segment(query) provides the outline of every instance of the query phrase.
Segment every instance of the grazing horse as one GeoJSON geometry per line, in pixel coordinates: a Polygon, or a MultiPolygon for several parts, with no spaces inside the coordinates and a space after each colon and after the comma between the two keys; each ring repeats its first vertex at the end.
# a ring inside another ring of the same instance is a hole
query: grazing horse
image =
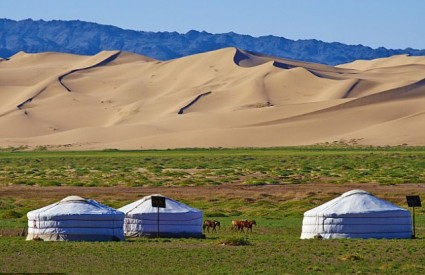
{"type": "Polygon", "coordinates": [[[243,228],[244,228],[246,223],[249,221],[246,220],[232,220],[232,231],[235,231],[244,232],[243,228]]]}
{"type": "Polygon", "coordinates": [[[247,233],[248,231],[252,232],[253,225],[257,225],[256,221],[254,220],[250,220],[249,222],[248,220],[245,224],[246,229],[247,227],[247,233]]]}
{"type": "Polygon", "coordinates": [[[242,221],[238,220],[232,220],[231,227],[232,231],[239,231],[241,226],[240,225],[242,221]]]}
{"type": "Polygon", "coordinates": [[[252,232],[253,225],[256,225],[256,221],[254,220],[249,220],[251,221],[245,220],[233,220],[232,223],[232,231],[244,232],[244,228],[247,228],[247,231],[245,232],[252,232]]]}
{"type": "Polygon", "coordinates": [[[212,221],[215,223],[215,227],[212,229],[216,231],[214,232],[218,232],[216,230],[217,226],[220,230],[221,226],[221,225],[219,221],[215,220],[212,221]]]}
{"type": "Polygon", "coordinates": [[[209,229],[212,228],[212,232],[216,232],[217,234],[217,226],[219,229],[221,225],[219,221],[215,220],[205,220],[203,224],[203,230],[205,233],[205,228],[209,234],[209,229]]]}

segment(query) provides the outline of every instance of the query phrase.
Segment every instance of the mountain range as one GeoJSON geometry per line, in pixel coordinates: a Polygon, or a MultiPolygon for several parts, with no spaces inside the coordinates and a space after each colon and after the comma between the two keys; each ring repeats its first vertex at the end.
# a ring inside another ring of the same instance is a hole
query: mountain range
{"type": "Polygon", "coordinates": [[[227,47],[233,47],[277,57],[310,62],[332,65],[342,64],[361,59],[368,60],[402,54],[406,54],[416,56],[425,54],[425,50],[421,50],[409,48],[403,49],[388,49],[381,47],[375,49],[361,45],[348,45],[336,42],[328,43],[313,39],[303,40],[292,40],[271,35],[267,36],[255,37],[233,33],[212,34],[204,31],[192,30],[184,34],[175,32],[152,32],[127,30],[112,26],[80,21],[64,21],[58,20],[48,21],[27,19],[19,21],[7,19],[0,19],[0,57],[7,58],[21,51],[30,53],[51,52],[58,52],[85,55],[92,55],[104,50],[117,50],[130,52],[150,57],[161,61],[174,59],[190,55],[219,49],[227,47]]]}

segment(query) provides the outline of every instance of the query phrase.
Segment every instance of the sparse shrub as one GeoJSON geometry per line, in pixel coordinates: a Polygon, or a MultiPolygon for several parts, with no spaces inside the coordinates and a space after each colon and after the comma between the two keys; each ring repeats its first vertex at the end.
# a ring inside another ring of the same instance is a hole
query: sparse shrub
{"type": "Polygon", "coordinates": [[[242,212],[237,210],[232,210],[228,212],[227,216],[238,216],[242,215],[242,212]]]}
{"type": "Polygon", "coordinates": [[[266,184],[265,180],[259,179],[249,179],[245,181],[245,184],[250,185],[257,186],[266,185],[266,184]]]}
{"type": "Polygon", "coordinates": [[[18,180],[16,183],[18,184],[32,186],[37,184],[37,182],[33,180],[20,179],[22,180],[18,180]]]}
{"type": "Polygon", "coordinates": [[[73,186],[84,186],[84,183],[80,182],[74,182],[70,184],[73,186]]]}
{"type": "Polygon", "coordinates": [[[227,217],[227,215],[225,213],[221,212],[206,212],[205,215],[205,217],[227,217]]]}
{"type": "Polygon", "coordinates": [[[236,237],[229,237],[222,240],[220,240],[220,244],[230,246],[244,246],[251,245],[251,243],[246,238],[236,237]]]}
{"type": "Polygon", "coordinates": [[[84,185],[82,186],[87,187],[95,187],[99,184],[97,184],[93,182],[87,182],[89,183],[84,183],[84,185]]]}
{"type": "Polygon", "coordinates": [[[359,261],[364,259],[359,255],[355,254],[347,254],[345,255],[341,255],[338,259],[342,261],[359,261]]]}
{"type": "Polygon", "coordinates": [[[53,180],[43,180],[45,181],[40,181],[39,185],[42,186],[61,186],[61,182],[53,180]]]}
{"type": "Polygon", "coordinates": [[[86,169],[81,168],[77,168],[75,171],[75,172],[77,175],[78,176],[83,176],[89,173],[90,172],[86,169]]]}
{"type": "Polygon", "coordinates": [[[127,183],[126,186],[133,187],[137,187],[144,186],[144,183],[140,181],[136,180],[137,181],[132,181],[127,183]]]}
{"type": "Polygon", "coordinates": [[[4,211],[4,212],[0,214],[1,219],[15,219],[20,218],[22,217],[22,213],[19,212],[14,210],[8,210],[4,211]]]}
{"type": "Polygon", "coordinates": [[[46,146],[40,146],[42,145],[35,147],[34,151],[38,152],[43,151],[47,151],[48,149],[48,147],[46,146]]]}

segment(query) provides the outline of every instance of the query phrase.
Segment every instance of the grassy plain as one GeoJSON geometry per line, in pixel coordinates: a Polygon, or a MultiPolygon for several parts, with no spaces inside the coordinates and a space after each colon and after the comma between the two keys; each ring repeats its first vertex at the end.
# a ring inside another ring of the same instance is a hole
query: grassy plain
{"type": "Polygon", "coordinates": [[[32,272],[182,274],[267,273],[271,274],[334,273],[402,273],[423,274],[425,270],[425,208],[417,208],[417,240],[299,240],[303,212],[352,189],[364,189],[405,208],[405,195],[417,194],[425,198],[425,148],[320,148],[224,149],[196,149],[155,151],[49,152],[27,152],[7,150],[0,152],[0,236],[0,268],[0,272],[32,272]],[[206,239],[140,239],[117,243],[76,243],[26,242],[23,237],[15,236],[26,226],[26,212],[59,200],[68,195],[79,195],[97,200],[113,207],[120,207],[143,196],[154,193],[166,195],[203,210],[206,216],[220,220],[223,226],[218,233],[206,233],[206,239]],[[253,233],[244,234],[231,232],[229,228],[230,221],[235,218],[255,218],[258,224],[253,233]],[[222,244],[232,242],[246,244],[235,246],[222,244]]]}

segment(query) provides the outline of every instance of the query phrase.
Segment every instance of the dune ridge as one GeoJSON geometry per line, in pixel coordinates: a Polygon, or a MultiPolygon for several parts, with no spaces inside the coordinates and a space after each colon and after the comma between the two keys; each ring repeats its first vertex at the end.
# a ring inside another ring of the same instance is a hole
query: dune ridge
{"type": "Polygon", "coordinates": [[[305,145],[355,140],[358,144],[373,145],[425,145],[424,111],[425,101],[425,57],[412,57],[404,55],[368,61],[359,61],[335,67],[273,57],[232,48],[218,50],[163,62],[135,54],[118,51],[105,51],[93,56],[86,56],[58,53],[29,54],[21,52],[0,63],[0,147],[17,146],[47,146],[52,149],[72,149],[81,150],[115,148],[122,149],[204,147],[260,147],[305,145]]]}
{"type": "Polygon", "coordinates": [[[109,54],[104,58],[103,58],[98,62],[91,65],[89,65],[85,67],[74,69],[73,69],[70,71],[60,75],[58,78],[58,80],[63,87],[69,92],[71,92],[71,90],[63,83],[63,79],[67,76],[68,76],[76,72],[87,70],[101,66],[105,65],[110,62],[117,58],[119,56],[118,55],[122,52],[118,51],[115,53],[109,54]]]}

